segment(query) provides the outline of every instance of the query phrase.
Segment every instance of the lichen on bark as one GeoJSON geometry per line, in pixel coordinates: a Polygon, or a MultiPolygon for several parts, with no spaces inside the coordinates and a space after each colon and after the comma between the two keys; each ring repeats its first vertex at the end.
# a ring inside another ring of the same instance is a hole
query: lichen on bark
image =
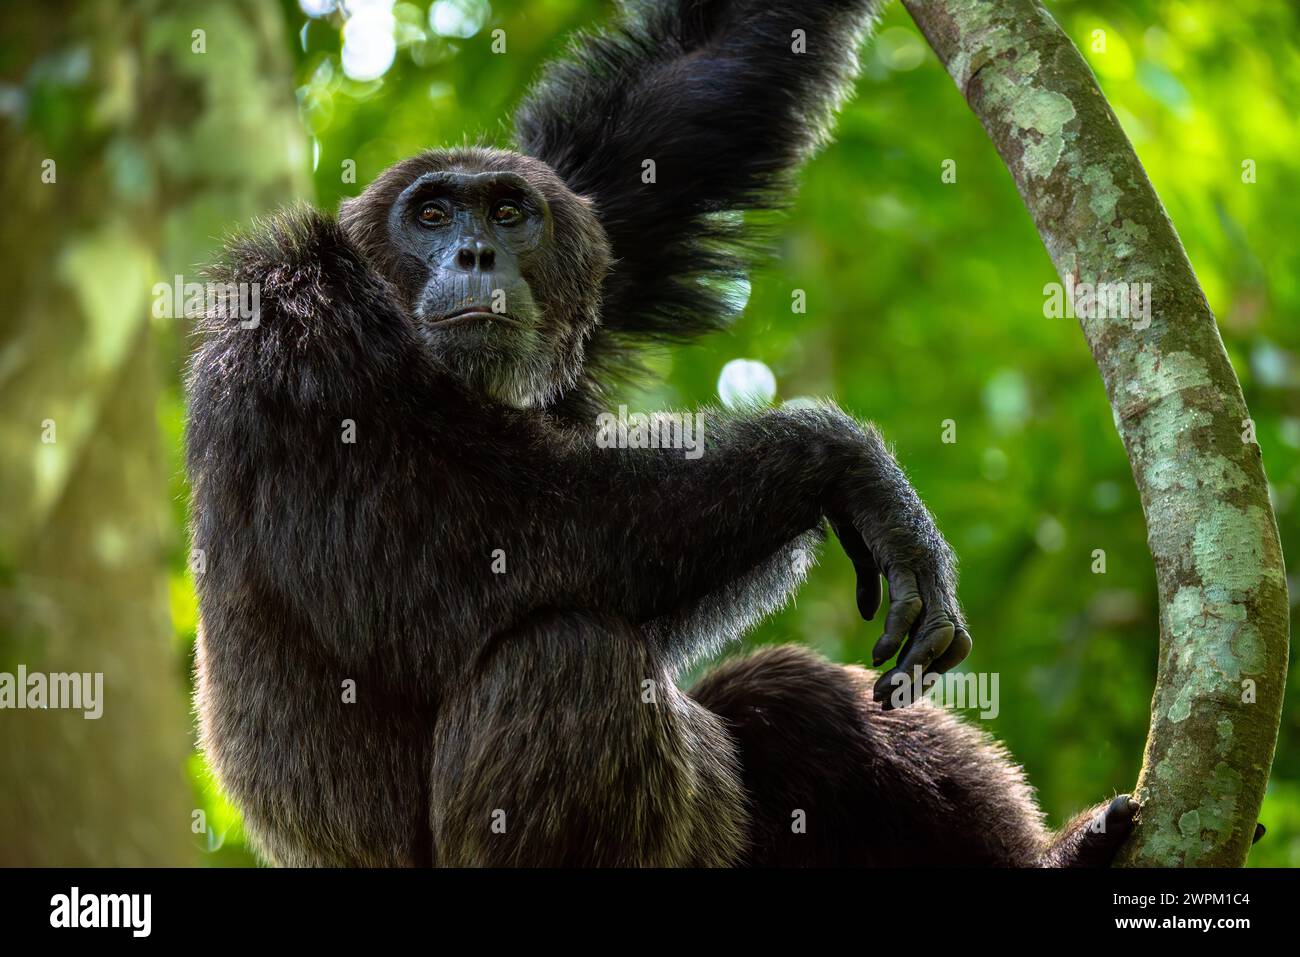
{"type": "Polygon", "coordinates": [[[1103,379],[1142,501],[1157,577],[1161,613],[1159,671],[1143,768],[1134,791],[1142,805],[1138,828],[1121,853],[1121,864],[1168,866],[1232,866],[1244,863],[1270,767],[1278,729],[1289,642],[1288,602],[1281,551],[1261,459],[1241,393],[1211,312],[1172,224],[1089,67],[1066,35],[1036,0],[903,0],[908,10],[984,126],[1011,174],[1063,282],[1150,289],[1149,315],[1087,315],[1078,320],[1103,379]]]}

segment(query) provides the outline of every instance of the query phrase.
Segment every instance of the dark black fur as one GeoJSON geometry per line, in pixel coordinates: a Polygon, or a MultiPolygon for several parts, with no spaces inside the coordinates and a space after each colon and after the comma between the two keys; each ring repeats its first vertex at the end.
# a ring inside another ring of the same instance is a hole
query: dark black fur
{"type": "Polygon", "coordinates": [[[1053,843],[1015,764],[977,732],[925,704],[885,711],[863,673],[785,648],[724,665],[688,697],[674,684],[683,667],[734,639],[793,593],[828,520],[859,571],[858,608],[875,615],[883,570],[893,599],[876,659],[900,658],[884,681],[916,667],[942,672],[969,652],[950,551],[878,435],[832,407],[709,416],[703,457],[688,460],[680,450],[599,448],[591,415],[632,340],[689,335],[719,324],[727,309],[712,280],[739,274],[747,248],[717,214],[774,205],[852,78],[854,49],[871,15],[871,2],[738,3],[681,1],[635,6],[611,32],[581,41],[570,62],[554,67],[519,112],[521,154],[479,149],[426,153],[386,171],[336,219],[308,209],[286,212],[232,243],[217,279],[261,284],[261,316],[255,329],[213,311],[191,366],[188,445],[196,546],[204,550],[198,703],[205,749],[266,857],[284,864],[1069,864],[1107,861],[1133,813],[1129,802],[1110,810],[1108,835],[1073,827],[1053,843]],[[434,313],[450,267],[392,239],[404,189],[426,174],[478,182],[484,174],[522,177],[539,199],[544,243],[517,247],[528,309],[455,326],[434,313]],[[640,182],[641,159],[658,160],[658,183],[640,182]],[[808,53],[790,52],[794,28],[807,30],[808,53]],[[795,811],[806,812],[807,834],[790,830],[795,811]]]}
{"type": "Polygon", "coordinates": [[[628,344],[649,337],[678,341],[723,326],[735,311],[726,281],[743,278],[767,234],[752,212],[780,208],[788,201],[793,174],[805,157],[828,138],[835,108],[848,93],[857,70],[857,53],[879,4],[862,0],[824,0],[802,3],[682,0],[628,3],[617,27],[575,39],[569,57],[552,64],[518,110],[515,127],[521,150],[550,164],[574,191],[595,201],[619,266],[605,286],[604,325],[589,348],[593,385],[625,365],[628,344]],[[656,163],[657,183],[641,183],[642,163],[649,158],[656,163]],[[806,53],[792,53],[795,30],[803,31],[806,53]],[[727,214],[746,210],[746,221],[727,214]]]}
{"type": "Polygon", "coordinates": [[[1047,832],[1024,774],[1001,746],[946,711],[924,702],[886,712],[870,698],[871,672],[831,664],[796,646],[777,646],[725,663],[706,676],[691,692],[698,702],[724,719],[739,746],[746,792],[755,798],[747,861],[760,866],[864,865],[875,866],[1106,866],[1129,829],[1136,806],[1125,796],[1080,814],[1055,836],[1047,832]],[[799,834],[792,828],[795,808],[806,814],[806,830],[799,834]]]}

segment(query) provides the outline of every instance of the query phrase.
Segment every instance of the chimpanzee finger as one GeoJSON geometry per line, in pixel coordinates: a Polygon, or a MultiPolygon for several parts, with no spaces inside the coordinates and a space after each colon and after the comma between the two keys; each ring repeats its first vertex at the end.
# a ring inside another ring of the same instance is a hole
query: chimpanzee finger
{"type": "Polygon", "coordinates": [[[943,674],[959,664],[968,656],[972,648],[972,640],[969,634],[964,628],[959,626],[956,630],[951,643],[948,647],[930,667],[927,673],[943,674]]]}
{"type": "Polygon", "coordinates": [[[890,608],[885,621],[884,632],[874,647],[872,655],[873,666],[878,666],[893,657],[897,652],[922,609],[922,604],[915,575],[907,568],[898,568],[890,571],[888,576],[890,603],[890,608]]]}
{"type": "MultiPolygon", "coordinates": [[[[896,666],[880,676],[873,688],[873,699],[881,704],[883,710],[892,710],[895,702],[895,695],[910,683],[910,677],[898,668],[896,666]]],[[[904,696],[901,703],[910,703],[910,697],[904,696]]]]}
{"type": "Polygon", "coordinates": [[[863,619],[869,621],[874,618],[880,607],[882,599],[882,588],[879,568],[860,533],[851,523],[838,521],[834,518],[829,518],[831,527],[854,566],[856,575],[856,598],[858,610],[863,619]]]}
{"type": "Polygon", "coordinates": [[[912,686],[918,678],[934,672],[931,663],[942,657],[953,643],[957,628],[948,618],[927,615],[924,619],[918,620],[911,628],[912,635],[904,645],[895,667],[878,680],[873,695],[885,710],[890,710],[897,704],[905,705],[914,703],[922,688],[912,686]]]}
{"type": "Polygon", "coordinates": [[[866,571],[859,569],[857,575],[857,586],[856,597],[858,609],[861,616],[865,621],[873,620],[882,603],[883,591],[880,573],[874,566],[874,561],[871,568],[866,571]]]}
{"type": "Polygon", "coordinates": [[[924,674],[932,663],[942,655],[952,643],[956,629],[952,622],[944,618],[937,618],[925,624],[916,636],[909,639],[898,660],[897,667],[911,675],[918,666],[924,674]]]}

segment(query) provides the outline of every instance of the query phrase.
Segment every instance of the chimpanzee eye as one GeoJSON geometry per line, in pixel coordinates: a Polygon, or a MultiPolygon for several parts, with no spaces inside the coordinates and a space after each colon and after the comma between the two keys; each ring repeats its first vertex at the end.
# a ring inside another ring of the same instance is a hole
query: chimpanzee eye
{"type": "Polygon", "coordinates": [[[516,203],[509,201],[503,201],[498,203],[493,207],[491,215],[493,221],[499,225],[514,225],[523,220],[523,212],[516,203]]]}
{"type": "Polygon", "coordinates": [[[445,224],[448,220],[448,214],[438,203],[430,202],[421,207],[418,217],[420,224],[427,227],[436,227],[445,224]]]}

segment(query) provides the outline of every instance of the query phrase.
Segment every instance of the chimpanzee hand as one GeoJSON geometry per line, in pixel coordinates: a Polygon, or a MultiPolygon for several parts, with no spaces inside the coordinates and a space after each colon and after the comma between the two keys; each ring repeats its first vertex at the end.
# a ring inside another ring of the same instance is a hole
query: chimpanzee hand
{"type": "MultiPolygon", "coordinates": [[[[956,597],[956,572],[952,552],[928,512],[874,432],[870,432],[865,457],[846,479],[830,490],[825,510],[831,526],[857,571],[857,604],[864,619],[872,621],[882,602],[881,573],[889,583],[890,606],[883,633],[873,649],[873,665],[878,666],[903,649],[894,666],[876,684],[874,697],[889,709],[895,690],[909,686],[919,666],[922,675],[944,673],[965,659],[973,645],[956,597]]],[[[908,703],[919,696],[919,688],[914,695],[899,696],[908,703]]]]}

